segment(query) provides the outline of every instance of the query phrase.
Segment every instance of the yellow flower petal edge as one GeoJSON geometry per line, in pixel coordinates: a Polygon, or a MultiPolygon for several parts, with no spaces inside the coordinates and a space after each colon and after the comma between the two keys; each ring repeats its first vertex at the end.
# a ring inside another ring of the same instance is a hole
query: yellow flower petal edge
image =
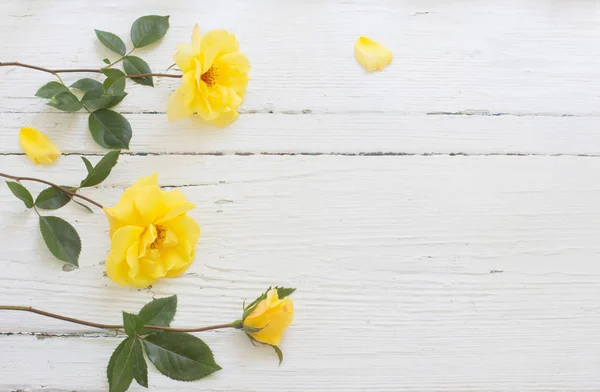
{"type": "Polygon", "coordinates": [[[380,71],[392,61],[392,52],[383,45],[382,44],[367,37],[362,36],[358,38],[355,44],[355,56],[357,60],[363,67],[369,71],[380,71]]]}
{"type": "Polygon", "coordinates": [[[19,138],[20,146],[29,158],[36,164],[52,164],[61,154],[60,150],[42,133],[37,129],[29,127],[23,127],[19,133],[19,138]]]}
{"type": "Polygon", "coordinates": [[[294,312],[293,301],[288,297],[279,300],[277,288],[267,291],[266,296],[243,321],[243,326],[259,329],[257,332],[248,332],[248,334],[258,341],[275,346],[279,346],[284,331],[292,324],[294,312]]]}
{"type": "Polygon", "coordinates": [[[104,209],[110,226],[111,249],[106,262],[107,275],[117,284],[139,288],[144,288],[163,278],[172,278],[182,275],[194,260],[196,247],[200,234],[199,224],[186,213],[196,207],[187,200],[180,190],[163,191],[158,185],[158,177],[155,172],[153,175],[139,179],[130,188],[126,189],[116,206],[104,209]]]}
{"type": "Polygon", "coordinates": [[[173,121],[196,114],[218,127],[224,127],[237,119],[238,115],[237,111],[243,100],[249,78],[250,64],[246,56],[239,52],[239,45],[235,35],[224,30],[213,30],[202,35],[197,24],[193,31],[191,44],[179,44],[173,58],[183,73],[180,87],[170,96],[167,106],[168,121],[173,121]]]}

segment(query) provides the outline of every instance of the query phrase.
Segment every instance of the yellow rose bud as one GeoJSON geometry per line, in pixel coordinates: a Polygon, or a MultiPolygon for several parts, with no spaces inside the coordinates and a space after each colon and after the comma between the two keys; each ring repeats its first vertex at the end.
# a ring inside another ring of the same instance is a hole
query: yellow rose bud
{"type": "Polygon", "coordinates": [[[237,111],[243,100],[248,82],[248,73],[250,69],[250,64],[246,56],[239,52],[239,45],[235,35],[223,30],[214,30],[202,35],[197,24],[192,35],[192,44],[177,44],[177,51],[173,57],[176,63],[183,73],[181,85],[170,97],[167,107],[168,121],[175,121],[181,118],[190,116],[195,113],[205,120],[211,122],[217,126],[223,127],[234,121],[239,116],[237,111]]]}
{"type": "Polygon", "coordinates": [[[104,209],[110,225],[111,249],[106,262],[107,275],[119,285],[127,285],[139,288],[146,287],[165,277],[177,277],[184,273],[194,259],[196,244],[200,235],[200,228],[196,221],[185,214],[196,206],[188,201],[180,190],[163,191],[157,184],[157,173],[140,179],[131,187],[125,190],[117,206],[104,209]]]}
{"type": "Polygon", "coordinates": [[[28,157],[36,164],[50,164],[56,160],[61,154],[60,150],[43,134],[35,128],[25,127],[19,131],[19,139],[21,147],[28,157]]]}
{"type": "Polygon", "coordinates": [[[272,289],[267,292],[266,298],[262,300],[248,316],[243,321],[243,326],[251,328],[245,328],[246,332],[258,341],[275,346],[279,345],[284,331],[289,327],[292,322],[294,313],[293,302],[289,297],[279,299],[277,289],[272,289]],[[250,332],[253,330],[259,330],[256,332],[250,332]]]}
{"type": "Polygon", "coordinates": [[[366,37],[362,36],[355,42],[355,56],[358,62],[369,71],[380,71],[392,61],[392,52],[383,45],[378,42],[366,37]]]}

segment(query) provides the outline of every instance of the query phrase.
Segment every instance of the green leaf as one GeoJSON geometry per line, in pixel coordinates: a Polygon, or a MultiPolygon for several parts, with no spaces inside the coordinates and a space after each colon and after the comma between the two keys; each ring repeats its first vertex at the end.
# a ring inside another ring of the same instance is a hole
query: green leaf
{"type": "Polygon", "coordinates": [[[96,80],[89,78],[82,78],[71,85],[72,88],[75,88],[80,90],[84,92],[90,92],[88,91],[98,90],[102,91],[102,83],[96,80]]]}
{"type": "Polygon", "coordinates": [[[71,196],[54,187],[49,187],[40,192],[35,200],[35,204],[38,208],[50,210],[60,208],[67,204],[72,198],[71,196]]]}
{"type": "Polygon", "coordinates": [[[82,159],[86,167],[88,174],[92,171],[94,167],[89,160],[85,157],[81,156],[82,159]]]}
{"type": "Polygon", "coordinates": [[[88,175],[85,179],[81,181],[80,187],[88,187],[98,185],[108,177],[112,169],[116,164],[120,155],[120,151],[109,151],[90,171],[88,166],[88,175]]]}
{"type": "Polygon", "coordinates": [[[123,318],[124,328],[127,335],[131,337],[136,337],[138,333],[142,331],[144,324],[143,320],[137,315],[125,312],[123,312],[123,318]]]}
{"type": "Polygon", "coordinates": [[[144,344],[147,356],[161,373],[173,379],[183,381],[193,381],[207,376],[222,368],[215,363],[212,352],[208,346],[200,339],[190,334],[164,331],[159,333],[150,335],[144,339],[144,344]]]}
{"type": "Polygon", "coordinates": [[[274,345],[269,345],[273,348],[277,355],[279,360],[279,364],[280,366],[283,360],[283,354],[281,350],[278,346],[274,345]]]}
{"type": "Polygon", "coordinates": [[[17,182],[10,181],[6,181],[6,183],[13,194],[23,202],[27,208],[32,208],[34,204],[32,195],[24,186],[17,182]]]}
{"type": "Polygon", "coordinates": [[[111,64],[111,62],[108,58],[104,58],[102,61],[106,64],[111,64]]]}
{"type": "Polygon", "coordinates": [[[81,240],[76,230],[67,222],[59,217],[49,216],[40,216],[39,220],[41,233],[46,244],[49,249],[55,257],[68,263],[78,266],[78,260],[81,250],[81,240]]]}
{"type": "Polygon", "coordinates": [[[249,326],[250,325],[243,325],[243,329],[246,333],[250,334],[254,334],[259,332],[267,326],[261,328],[249,326]]]}
{"type": "Polygon", "coordinates": [[[54,81],[44,84],[38,91],[34,94],[39,97],[49,99],[60,93],[65,92],[69,92],[69,89],[61,83],[54,81]]]}
{"type": "MultiPolygon", "coordinates": [[[[139,316],[142,320],[144,325],[164,326],[168,327],[174,318],[177,308],[177,295],[172,295],[174,296],[156,299],[145,305],[139,312],[139,316]]],[[[144,334],[155,332],[155,330],[147,329],[143,331],[144,334]]]]}
{"type": "Polygon", "coordinates": [[[106,109],[115,106],[123,100],[127,95],[124,91],[122,94],[117,96],[105,95],[103,89],[98,90],[94,90],[86,93],[82,98],[82,104],[90,110],[106,109]]]}
{"type": "Polygon", "coordinates": [[[47,104],[58,109],[62,111],[69,112],[76,112],[82,108],[82,104],[75,95],[70,92],[61,92],[51,98],[47,104]]]}
{"type": "Polygon", "coordinates": [[[288,296],[289,296],[297,290],[295,288],[291,288],[277,287],[278,286],[274,287],[277,289],[279,299],[282,299],[288,296]]]}
{"type": "Polygon", "coordinates": [[[125,74],[121,71],[117,69],[106,68],[101,70],[108,78],[104,81],[103,85],[103,89],[106,94],[112,96],[119,96],[123,94],[126,85],[125,74]]]}
{"type": "Polygon", "coordinates": [[[166,33],[169,27],[169,16],[165,16],[149,15],[150,16],[145,16],[138,19],[134,22],[131,28],[131,39],[135,48],[140,48],[151,44],[162,38],[166,33]]]}
{"type": "Polygon", "coordinates": [[[143,353],[142,345],[139,339],[136,340],[136,345],[134,349],[134,366],[133,370],[135,379],[138,384],[148,389],[148,370],[146,362],[143,353]]]}
{"type": "Polygon", "coordinates": [[[132,134],[131,126],[127,120],[120,114],[111,110],[101,109],[90,114],[89,119],[89,128],[92,136],[97,143],[104,148],[115,149],[128,149],[132,134]]]}
{"type": "Polygon", "coordinates": [[[109,392],[125,392],[129,387],[134,378],[135,369],[136,365],[139,361],[140,354],[143,361],[143,353],[141,345],[138,339],[128,337],[117,347],[111,356],[107,369],[107,376],[109,383],[109,392]]]}
{"type": "Polygon", "coordinates": [[[91,208],[84,204],[77,201],[73,200],[73,202],[81,206],[91,213],[93,213],[93,210],[91,208]]]}
{"type": "MultiPolygon", "coordinates": [[[[126,56],[123,61],[123,67],[127,75],[144,74],[148,74],[152,72],[148,64],[142,59],[138,57],[134,56],[126,56]]],[[[153,80],[151,76],[136,78],[130,78],[135,82],[144,85],[153,87],[153,80]]]]}
{"type": "Polygon", "coordinates": [[[116,35],[112,33],[104,31],[99,30],[95,30],[96,35],[102,44],[114,52],[122,56],[124,56],[126,52],[126,47],[124,42],[116,35]]]}

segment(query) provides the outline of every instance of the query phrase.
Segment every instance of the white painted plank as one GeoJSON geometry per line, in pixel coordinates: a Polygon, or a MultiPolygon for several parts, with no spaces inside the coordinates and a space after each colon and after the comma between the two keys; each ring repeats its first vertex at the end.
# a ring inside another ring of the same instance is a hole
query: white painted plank
{"type": "MultiPolygon", "coordinates": [[[[159,46],[139,52],[157,72],[164,70],[172,63],[171,56],[176,43],[188,41],[194,23],[199,23],[204,31],[215,28],[224,28],[236,33],[253,66],[250,85],[243,109],[282,112],[308,109],[340,113],[352,111],[451,112],[473,109],[513,113],[598,114],[600,82],[600,12],[598,3],[585,0],[562,2],[499,0],[474,3],[468,0],[446,1],[296,1],[264,0],[260,1],[228,0],[217,3],[205,1],[122,0],[90,1],[71,0],[41,4],[36,0],[2,1],[2,23],[0,29],[3,61],[19,61],[51,67],[101,66],[100,60],[110,54],[96,42],[92,28],[108,30],[127,38],[129,27],[135,18],[148,13],[172,15],[170,31],[159,46]],[[383,72],[367,76],[353,58],[353,44],[360,35],[370,36],[388,45],[395,55],[394,62],[383,72]]],[[[0,69],[0,97],[11,100],[10,106],[39,111],[40,101],[31,99],[37,88],[53,77],[32,71],[0,69]]],[[[126,111],[165,111],[167,91],[175,88],[177,80],[164,80],[153,90],[139,86],[130,86],[132,94],[121,107],[126,111]]]]}
{"type": "MultiPolygon", "coordinates": [[[[189,119],[169,124],[163,114],[127,114],[133,129],[130,153],[182,153],[189,154],[212,153],[342,153],[346,154],[375,153],[438,154],[571,154],[600,155],[599,117],[514,116],[446,115],[415,116],[390,113],[366,114],[290,114],[247,114],[225,129],[217,129],[189,119]]],[[[3,153],[23,153],[18,141],[18,130],[24,126],[32,126],[42,130],[64,153],[86,153],[105,154],[106,150],[98,146],[89,134],[86,114],[40,113],[4,113],[0,125],[0,145],[3,153]]]]}
{"type": "MultiPolygon", "coordinates": [[[[295,321],[284,341],[287,363],[277,370],[273,357],[227,332],[204,334],[227,369],[204,384],[178,384],[152,375],[153,390],[193,390],[203,385],[214,391],[313,390],[371,390],[522,391],[598,390],[600,298],[599,229],[600,207],[597,157],[481,157],[209,156],[124,156],[103,188],[86,191],[87,195],[107,204],[115,202],[125,186],[141,175],[160,169],[162,186],[180,186],[197,208],[192,214],[204,228],[195,263],[184,277],[154,285],[151,291],[118,288],[103,276],[101,262],[108,248],[107,226],[101,213],[90,215],[70,206],[58,212],[79,228],[84,244],[80,270],[64,272],[43,247],[34,217],[6,189],[0,193],[0,229],[3,234],[3,260],[6,273],[0,277],[0,303],[33,304],[53,311],[98,321],[118,322],[120,310],[136,311],[149,297],[178,293],[181,306],[175,325],[185,326],[227,322],[237,317],[242,298],[250,298],[266,285],[279,283],[298,286],[295,321]]],[[[30,337],[2,336],[0,390],[22,388],[29,391],[82,389],[104,391],[104,364],[117,341],[109,338],[36,340],[30,337]]],[[[65,184],[85,173],[78,156],[63,157],[60,166],[40,169],[24,164],[24,157],[0,156],[0,167],[9,172],[40,175],[65,184]]],[[[0,332],[71,332],[92,331],[32,315],[7,313],[0,318],[0,332]]]]}
{"type": "MultiPolygon", "coordinates": [[[[270,349],[253,347],[239,331],[206,334],[201,337],[210,345],[223,369],[203,380],[188,383],[169,380],[149,365],[149,391],[188,392],[203,390],[218,392],[288,391],[292,392],[321,391],[351,392],[356,391],[419,391],[480,392],[529,391],[560,392],[567,391],[596,392],[600,383],[597,371],[599,363],[597,354],[598,344],[589,345],[578,343],[567,347],[553,344],[566,336],[566,332],[541,329],[540,334],[554,334],[551,339],[529,336],[526,346],[503,330],[503,326],[490,326],[490,335],[470,337],[468,325],[459,336],[457,326],[447,332],[454,336],[437,335],[439,328],[426,334],[423,327],[387,329],[333,327],[325,333],[307,330],[304,334],[292,330],[285,346],[287,357],[280,368],[270,349]],[[339,345],[340,334],[354,335],[339,345]],[[396,344],[384,344],[385,340],[395,340],[396,344]],[[533,349],[540,355],[531,356],[533,349]],[[462,340],[460,345],[450,341],[462,340]]],[[[114,338],[56,338],[39,340],[28,336],[1,336],[3,357],[0,367],[3,377],[0,383],[1,390],[35,392],[107,392],[105,368],[111,353],[120,341],[114,338]]],[[[129,391],[138,392],[147,390],[136,385],[129,391]]],[[[581,328],[573,327],[568,332],[581,333],[581,328]]]]}

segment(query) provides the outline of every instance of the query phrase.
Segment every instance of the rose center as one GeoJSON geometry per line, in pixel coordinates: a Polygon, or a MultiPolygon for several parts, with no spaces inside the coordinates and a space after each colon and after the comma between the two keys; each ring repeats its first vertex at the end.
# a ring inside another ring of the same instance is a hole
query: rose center
{"type": "Polygon", "coordinates": [[[159,225],[155,226],[157,233],[157,235],[154,241],[150,244],[150,248],[152,249],[156,249],[162,242],[164,242],[166,235],[166,229],[159,225]]]}
{"type": "Polygon", "coordinates": [[[205,73],[201,75],[201,80],[205,82],[209,87],[215,84],[218,76],[218,74],[215,68],[214,67],[210,67],[205,73]]]}

